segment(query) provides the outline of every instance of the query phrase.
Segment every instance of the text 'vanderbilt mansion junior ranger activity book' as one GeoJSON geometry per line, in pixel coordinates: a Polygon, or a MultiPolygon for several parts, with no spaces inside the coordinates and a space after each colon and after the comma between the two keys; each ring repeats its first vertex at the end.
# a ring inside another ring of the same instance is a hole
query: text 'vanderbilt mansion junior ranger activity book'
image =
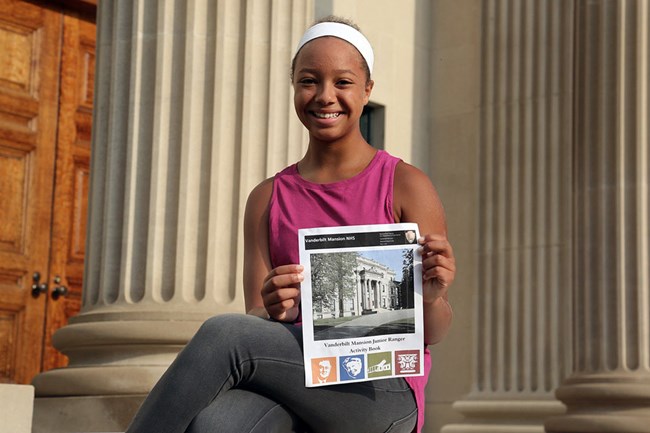
{"type": "Polygon", "coordinates": [[[423,375],[422,263],[417,240],[419,236],[417,223],[401,223],[304,229],[298,230],[300,261],[304,268],[304,280],[301,284],[301,296],[306,386],[310,387],[397,377],[423,375]]]}

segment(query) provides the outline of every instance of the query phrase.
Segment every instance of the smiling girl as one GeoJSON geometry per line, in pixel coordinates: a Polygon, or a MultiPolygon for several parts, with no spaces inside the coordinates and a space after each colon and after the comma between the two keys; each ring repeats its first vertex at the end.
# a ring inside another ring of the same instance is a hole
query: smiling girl
{"type": "Polygon", "coordinates": [[[430,368],[429,352],[425,351],[425,376],[398,378],[314,388],[305,388],[300,319],[300,285],[303,268],[298,262],[298,233],[299,228],[403,222],[416,222],[424,236],[419,239],[423,261],[424,344],[435,344],[447,333],[451,320],[451,309],[447,301],[447,291],[455,275],[455,259],[446,235],[446,223],[441,203],[431,182],[422,172],[385,152],[374,149],[363,138],[359,125],[361,114],[370,97],[374,84],[371,77],[375,57],[370,44],[354,24],[329,16],[307,30],[300,42],[292,66],[295,111],[309,133],[309,147],[302,159],[256,187],[249,196],[244,221],[244,286],[247,315],[220,315],[208,320],[179,355],[145,401],[128,432],[349,432],[419,432],[423,426],[424,390],[430,368]]]}

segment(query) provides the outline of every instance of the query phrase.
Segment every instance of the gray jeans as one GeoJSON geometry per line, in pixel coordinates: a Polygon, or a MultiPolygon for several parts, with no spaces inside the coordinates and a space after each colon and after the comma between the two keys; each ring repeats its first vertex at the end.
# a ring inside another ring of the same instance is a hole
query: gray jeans
{"type": "Polygon", "coordinates": [[[417,420],[417,410],[413,394],[404,379],[388,379],[312,388],[305,388],[302,348],[301,327],[262,319],[253,316],[229,314],[213,317],[205,322],[194,337],[181,352],[145,400],[126,433],[150,433],[279,432],[376,432],[409,433],[413,431],[417,420]]]}

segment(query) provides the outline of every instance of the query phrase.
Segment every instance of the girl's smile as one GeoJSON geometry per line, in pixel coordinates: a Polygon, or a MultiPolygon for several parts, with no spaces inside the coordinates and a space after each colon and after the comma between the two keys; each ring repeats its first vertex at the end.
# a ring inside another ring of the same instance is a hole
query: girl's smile
{"type": "Polygon", "coordinates": [[[342,113],[340,112],[331,112],[313,111],[308,112],[317,119],[313,122],[317,125],[324,128],[333,126],[338,120],[342,113]]]}
{"type": "Polygon", "coordinates": [[[339,112],[327,113],[329,112],[312,112],[312,114],[320,119],[333,119],[338,118],[341,113],[339,112]]]}

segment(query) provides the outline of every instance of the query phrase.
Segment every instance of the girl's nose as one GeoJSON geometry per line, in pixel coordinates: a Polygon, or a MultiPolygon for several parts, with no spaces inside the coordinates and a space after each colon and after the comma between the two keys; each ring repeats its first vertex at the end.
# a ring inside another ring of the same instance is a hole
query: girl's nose
{"type": "Polygon", "coordinates": [[[318,89],[317,98],[316,96],[316,101],[322,104],[329,104],[335,102],[335,90],[332,85],[326,84],[321,84],[318,89]]]}

